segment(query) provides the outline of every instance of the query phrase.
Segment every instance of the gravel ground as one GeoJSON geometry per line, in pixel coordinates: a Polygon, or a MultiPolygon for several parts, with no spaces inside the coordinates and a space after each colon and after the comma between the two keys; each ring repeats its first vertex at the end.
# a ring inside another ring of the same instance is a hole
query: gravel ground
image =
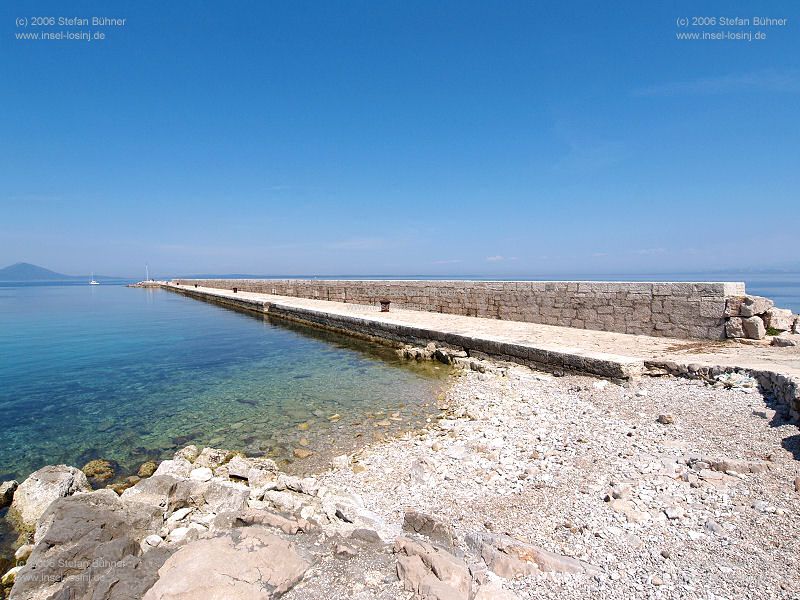
{"type": "MultiPolygon", "coordinates": [[[[446,395],[445,417],[421,433],[370,446],[356,455],[355,468],[339,468],[319,477],[321,483],[362,495],[366,506],[399,531],[405,509],[412,508],[431,514],[452,525],[468,564],[480,561],[464,544],[465,535],[474,532],[498,532],[592,564],[602,570],[599,575],[544,574],[499,582],[522,598],[588,597],[597,598],[800,598],[798,500],[800,441],[797,425],[786,421],[753,387],[728,389],[670,377],[648,378],[627,387],[581,376],[554,377],[514,365],[490,373],[462,372],[446,395]]],[[[353,565],[338,583],[363,597],[409,597],[387,578],[371,592],[358,578],[353,565]]],[[[302,598],[319,585],[312,580],[288,594],[287,598],[302,598]]]]}

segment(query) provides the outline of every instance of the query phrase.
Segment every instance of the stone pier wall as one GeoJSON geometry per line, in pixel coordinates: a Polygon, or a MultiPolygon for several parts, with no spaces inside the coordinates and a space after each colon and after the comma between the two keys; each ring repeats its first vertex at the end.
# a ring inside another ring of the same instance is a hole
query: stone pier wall
{"type": "Polygon", "coordinates": [[[200,280],[178,279],[179,284],[226,289],[236,287],[242,291],[361,304],[375,304],[384,299],[390,300],[393,307],[580,328],[665,337],[712,339],[725,338],[726,298],[745,295],[744,283],[698,282],[593,282],[393,280],[207,279],[200,280]]]}

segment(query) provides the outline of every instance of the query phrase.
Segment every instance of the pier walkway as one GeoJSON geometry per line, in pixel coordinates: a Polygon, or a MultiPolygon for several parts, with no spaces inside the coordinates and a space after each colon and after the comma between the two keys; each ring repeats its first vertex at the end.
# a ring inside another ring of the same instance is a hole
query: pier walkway
{"type": "Polygon", "coordinates": [[[383,338],[406,343],[424,344],[430,342],[462,347],[473,353],[478,352],[513,361],[550,368],[624,379],[637,376],[649,367],[666,366],[668,370],[697,371],[699,367],[727,370],[741,369],[774,373],[800,381],[800,347],[775,347],[762,344],[747,344],[731,340],[717,341],[662,338],[420,311],[391,308],[390,312],[380,312],[379,307],[330,301],[252,293],[169,283],[162,286],[189,295],[249,310],[302,321],[363,336],[383,338]]]}

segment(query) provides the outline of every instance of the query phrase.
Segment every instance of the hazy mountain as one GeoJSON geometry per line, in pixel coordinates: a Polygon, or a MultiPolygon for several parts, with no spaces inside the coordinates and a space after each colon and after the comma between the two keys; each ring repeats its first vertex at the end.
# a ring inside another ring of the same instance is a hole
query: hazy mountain
{"type": "MultiPolygon", "coordinates": [[[[72,281],[88,279],[89,275],[74,276],[58,273],[42,267],[28,263],[21,262],[10,266],[0,269],[0,281],[9,282],[28,282],[51,281],[72,281]]],[[[117,278],[95,275],[96,280],[112,280],[117,278]]]]}

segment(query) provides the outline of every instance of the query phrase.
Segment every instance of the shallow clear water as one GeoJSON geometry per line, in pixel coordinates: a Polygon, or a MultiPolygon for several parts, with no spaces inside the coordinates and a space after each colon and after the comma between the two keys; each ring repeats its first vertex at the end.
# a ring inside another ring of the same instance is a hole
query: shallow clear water
{"type": "Polygon", "coordinates": [[[435,398],[448,372],[443,366],[401,361],[392,349],[313,329],[227,309],[161,290],[86,285],[0,287],[0,480],[23,477],[45,464],[63,463],[79,466],[98,456],[119,463],[119,474],[134,472],[145,460],[165,458],[177,448],[192,442],[271,456],[289,466],[296,448],[309,448],[315,455],[292,465],[300,471],[320,457],[420,425],[435,409],[435,398]]]}

